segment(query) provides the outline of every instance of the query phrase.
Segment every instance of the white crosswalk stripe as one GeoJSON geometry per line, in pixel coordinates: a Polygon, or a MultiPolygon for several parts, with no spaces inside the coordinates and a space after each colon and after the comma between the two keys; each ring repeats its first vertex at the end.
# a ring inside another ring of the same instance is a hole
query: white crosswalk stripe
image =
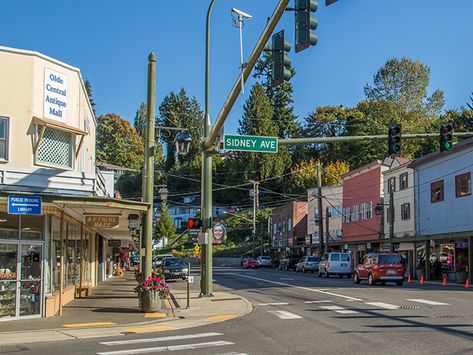
{"type": "Polygon", "coordinates": [[[276,306],[285,305],[289,305],[289,303],[279,302],[274,302],[272,303],[260,303],[257,305],[262,306],[276,306]]]}
{"type": "Polygon", "coordinates": [[[279,310],[277,311],[267,311],[277,316],[278,318],[287,320],[288,319],[301,319],[302,317],[293,313],[286,311],[279,310]]]}
{"type": "Polygon", "coordinates": [[[328,300],[319,300],[315,301],[306,301],[303,303],[307,304],[320,303],[332,303],[332,301],[328,300]]]}
{"type": "Polygon", "coordinates": [[[440,302],[423,299],[405,299],[408,301],[421,303],[431,305],[449,305],[451,304],[440,302]]]}
{"type": "Polygon", "coordinates": [[[360,313],[358,312],[353,310],[349,310],[338,306],[319,306],[319,308],[327,310],[331,310],[341,314],[351,314],[360,313]]]}
{"type": "Polygon", "coordinates": [[[366,304],[381,308],[391,310],[399,309],[400,307],[401,306],[386,303],[382,302],[365,302],[365,304],[366,304]]]}
{"type": "MultiPolygon", "coordinates": [[[[174,345],[169,344],[165,346],[147,347],[97,352],[97,355],[125,355],[146,354],[163,352],[187,350],[218,347],[236,345],[233,342],[224,340],[218,340],[214,341],[208,341],[174,345]]],[[[170,336],[157,337],[125,340],[119,341],[100,342],[101,345],[112,347],[143,344],[147,344],[155,342],[166,342],[197,339],[201,338],[223,336],[224,333],[208,332],[206,333],[201,333],[170,336]]],[[[235,352],[226,352],[223,354],[232,355],[248,355],[243,353],[233,351],[235,352]]]]}

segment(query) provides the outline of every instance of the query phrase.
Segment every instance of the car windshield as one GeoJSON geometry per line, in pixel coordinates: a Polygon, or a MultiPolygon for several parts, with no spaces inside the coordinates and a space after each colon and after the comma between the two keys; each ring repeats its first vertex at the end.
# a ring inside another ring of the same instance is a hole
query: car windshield
{"type": "Polygon", "coordinates": [[[183,260],[181,259],[166,259],[163,262],[165,267],[166,266],[178,266],[185,265],[183,260]]]}
{"type": "Polygon", "coordinates": [[[268,260],[271,258],[268,256],[262,256],[261,259],[264,260],[268,260]]]}
{"type": "Polygon", "coordinates": [[[347,261],[351,260],[349,258],[349,254],[341,254],[341,261],[347,261]]]}
{"type": "Polygon", "coordinates": [[[380,255],[379,258],[379,264],[399,264],[401,263],[400,256],[398,255],[380,255]]]}
{"type": "Polygon", "coordinates": [[[314,256],[309,256],[307,259],[307,261],[311,262],[315,262],[318,261],[316,257],[314,256]]]}

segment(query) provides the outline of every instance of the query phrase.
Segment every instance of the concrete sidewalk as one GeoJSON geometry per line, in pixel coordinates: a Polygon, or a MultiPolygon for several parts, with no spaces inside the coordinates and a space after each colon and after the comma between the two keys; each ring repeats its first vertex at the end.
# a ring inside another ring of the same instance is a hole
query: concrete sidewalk
{"type": "Polygon", "coordinates": [[[245,299],[227,292],[215,292],[213,297],[200,299],[197,284],[192,284],[190,296],[190,308],[186,309],[187,295],[185,285],[182,281],[171,283],[172,295],[170,302],[165,302],[166,309],[159,313],[143,313],[139,312],[137,296],[133,289],[137,284],[132,273],[128,273],[123,277],[118,277],[108,280],[93,290],[92,296],[74,300],[63,308],[63,315],[50,318],[42,318],[0,322],[0,345],[6,345],[98,337],[115,336],[133,333],[143,333],[188,328],[208,324],[242,316],[252,311],[252,305],[245,299]]]}

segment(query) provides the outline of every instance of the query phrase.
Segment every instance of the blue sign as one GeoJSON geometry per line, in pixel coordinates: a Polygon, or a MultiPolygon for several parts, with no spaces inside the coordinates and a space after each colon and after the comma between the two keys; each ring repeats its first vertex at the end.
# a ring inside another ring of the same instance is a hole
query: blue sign
{"type": "Polygon", "coordinates": [[[42,215],[42,197],[38,196],[8,196],[8,214],[23,215],[42,215]]]}

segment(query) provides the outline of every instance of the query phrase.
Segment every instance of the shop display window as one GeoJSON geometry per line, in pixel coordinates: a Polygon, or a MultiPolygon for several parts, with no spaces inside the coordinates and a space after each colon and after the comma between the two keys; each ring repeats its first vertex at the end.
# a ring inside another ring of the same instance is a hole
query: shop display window
{"type": "Polygon", "coordinates": [[[18,239],[19,237],[19,216],[6,214],[7,213],[0,213],[0,239],[18,239]]]}
{"type": "Polygon", "coordinates": [[[22,214],[20,224],[21,222],[21,231],[20,236],[22,240],[43,240],[43,216],[23,215],[22,214]]]}

